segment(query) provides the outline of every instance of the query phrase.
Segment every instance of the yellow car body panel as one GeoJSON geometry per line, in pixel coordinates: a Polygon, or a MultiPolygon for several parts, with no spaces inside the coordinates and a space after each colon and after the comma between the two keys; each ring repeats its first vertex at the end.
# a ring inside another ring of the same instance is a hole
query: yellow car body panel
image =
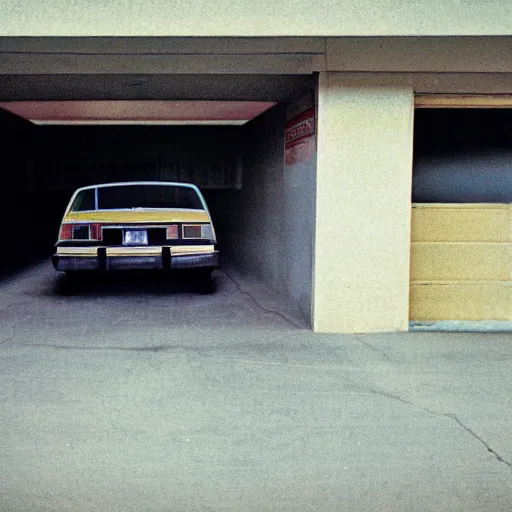
{"type": "Polygon", "coordinates": [[[176,210],[142,211],[135,209],[133,210],[107,210],[68,212],[63,219],[63,223],[87,222],[110,223],[158,223],[209,222],[210,218],[205,210],[176,210]]]}

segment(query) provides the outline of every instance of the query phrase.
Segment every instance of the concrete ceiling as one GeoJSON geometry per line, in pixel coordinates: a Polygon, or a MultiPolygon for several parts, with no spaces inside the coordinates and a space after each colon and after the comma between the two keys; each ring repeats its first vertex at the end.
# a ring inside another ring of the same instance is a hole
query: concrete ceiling
{"type": "Polygon", "coordinates": [[[315,70],[319,61],[323,62],[323,41],[310,38],[51,38],[0,37],[0,101],[86,101],[124,100],[292,102],[314,91],[316,82],[315,70]]]}
{"type": "Polygon", "coordinates": [[[261,101],[284,102],[292,101],[314,90],[315,79],[314,75],[269,75],[261,74],[233,75],[211,74],[167,74],[163,75],[127,74],[76,74],[12,75],[0,75],[0,101],[83,100],[168,100],[261,101]]]}
{"type": "Polygon", "coordinates": [[[276,104],[272,102],[224,101],[161,101],[133,100],[109,100],[105,101],[28,101],[0,102],[0,107],[23,118],[38,124],[175,124],[243,124],[256,117],[276,104]]]}

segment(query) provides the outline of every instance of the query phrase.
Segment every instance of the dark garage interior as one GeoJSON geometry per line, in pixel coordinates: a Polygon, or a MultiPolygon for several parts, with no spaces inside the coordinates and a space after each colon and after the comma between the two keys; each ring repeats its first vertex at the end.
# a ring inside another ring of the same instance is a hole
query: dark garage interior
{"type": "MultiPolygon", "coordinates": [[[[209,206],[217,232],[222,265],[232,265],[269,286],[284,293],[296,302],[306,319],[310,318],[314,196],[314,164],[307,169],[308,175],[300,182],[288,183],[284,169],[284,135],[286,119],[293,110],[293,102],[305,92],[304,87],[280,93],[286,99],[244,125],[51,125],[37,125],[0,108],[0,125],[4,194],[1,209],[3,217],[13,219],[7,226],[9,246],[16,249],[2,252],[3,268],[8,272],[33,261],[50,256],[65,206],[76,188],[89,184],[120,181],[149,180],[182,181],[195,183],[201,188],[209,206]],[[295,265],[288,265],[289,255],[294,252],[301,255],[295,265]]],[[[308,96],[312,102],[313,94],[310,90],[308,96]]]]}
{"type": "MultiPolygon", "coordinates": [[[[97,183],[146,180],[192,182],[197,184],[204,192],[213,211],[217,193],[242,186],[241,181],[239,127],[182,127],[160,126],[30,126],[25,121],[16,119],[24,133],[22,146],[18,135],[10,146],[13,156],[5,168],[18,169],[7,180],[16,197],[15,208],[20,212],[31,213],[31,233],[37,235],[32,246],[50,248],[56,236],[63,212],[74,190],[80,187],[97,183]]],[[[222,226],[216,214],[218,229],[222,226]]]]}
{"type": "Polygon", "coordinates": [[[512,132],[510,128],[512,121],[512,109],[465,109],[416,109],[414,132],[414,159],[412,201],[418,203],[512,203],[512,132]]]}

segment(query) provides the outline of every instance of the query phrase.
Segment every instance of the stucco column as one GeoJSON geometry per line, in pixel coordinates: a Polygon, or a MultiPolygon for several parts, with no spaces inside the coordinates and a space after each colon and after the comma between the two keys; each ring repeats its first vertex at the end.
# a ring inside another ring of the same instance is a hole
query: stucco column
{"type": "Polygon", "coordinates": [[[408,323],[413,114],[414,110],[413,91],[407,88],[373,87],[352,87],[343,83],[342,75],[334,73],[321,73],[319,84],[317,180],[313,297],[313,330],[320,332],[378,332],[408,330],[408,323]]]}

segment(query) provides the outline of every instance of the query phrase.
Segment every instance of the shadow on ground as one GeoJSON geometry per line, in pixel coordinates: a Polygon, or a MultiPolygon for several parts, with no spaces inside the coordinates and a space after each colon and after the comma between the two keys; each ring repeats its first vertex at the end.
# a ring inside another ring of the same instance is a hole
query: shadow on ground
{"type": "Polygon", "coordinates": [[[70,319],[80,318],[82,327],[96,324],[100,317],[106,326],[120,317],[144,325],[160,325],[164,327],[234,327],[249,326],[255,328],[287,328],[310,329],[293,301],[268,287],[223,269],[215,270],[210,280],[195,272],[185,271],[164,272],[160,271],[119,271],[102,273],[86,272],[77,278],[70,279],[63,273],[55,272],[49,261],[45,260],[29,268],[14,272],[0,280],[0,310],[4,310],[5,321],[10,325],[15,321],[17,328],[25,324],[28,318],[42,326],[51,321],[55,327],[70,319]]]}
{"type": "Polygon", "coordinates": [[[49,294],[60,296],[68,296],[72,295],[93,297],[98,296],[135,296],[141,294],[145,296],[150,295],[189,294],[189,293],[210,294],[214,293],[218,290],[219,280],[218,276],[213,275],[210,280],[195,272],[128,271],[118,271],[110,273],[89,272],[82,275],[70,276],[61,274],[56,277],[48,290],[49,294]]]}

